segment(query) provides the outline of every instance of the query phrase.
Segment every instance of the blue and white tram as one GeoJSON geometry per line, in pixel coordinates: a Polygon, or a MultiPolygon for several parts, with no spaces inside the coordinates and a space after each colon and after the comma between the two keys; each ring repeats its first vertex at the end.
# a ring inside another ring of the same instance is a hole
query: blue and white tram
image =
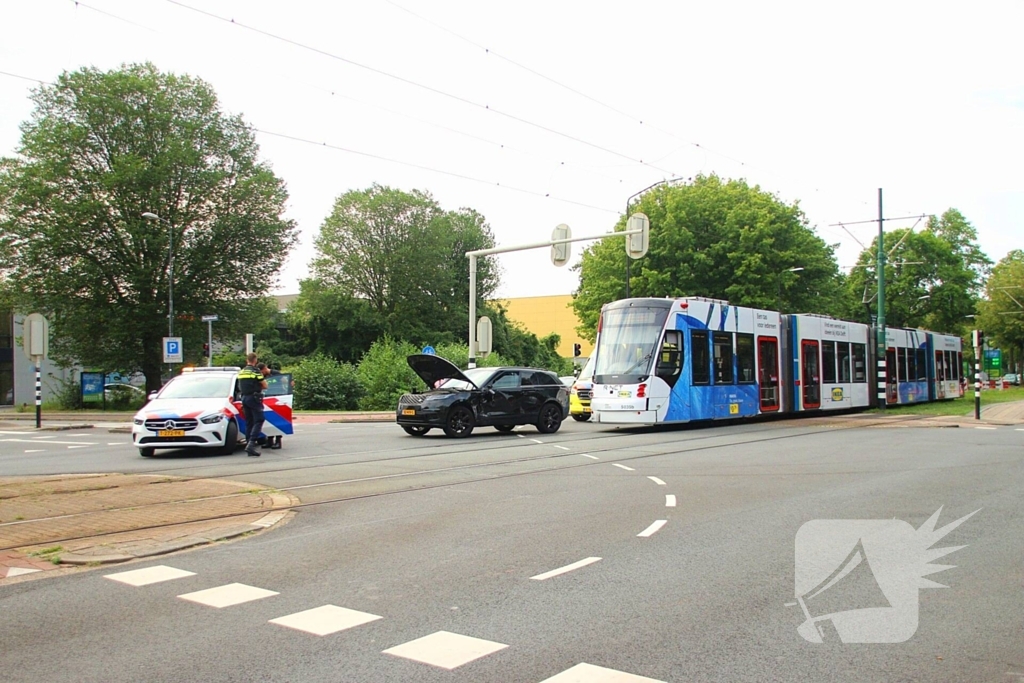
{"type": "MultiPolygon", "coordinates": [[[[602,308],[594,354],[594,381],[591,404],[595,421],[603,423],[644,424],[737,418],[778,412],[795,413],[866,408],[874,405],[876,390],[869,368],[874,367],[873,329],[867,325],[813,314],[794,314],[732,306],[725,301],[696,297],[673,299],[645,298],[611,302],[602,308]]],[[[951,368],[960,361],[960,339],[921,330],[887,329],[887,402],[892,404],[959,397],[959,371],[951,368]]]]}

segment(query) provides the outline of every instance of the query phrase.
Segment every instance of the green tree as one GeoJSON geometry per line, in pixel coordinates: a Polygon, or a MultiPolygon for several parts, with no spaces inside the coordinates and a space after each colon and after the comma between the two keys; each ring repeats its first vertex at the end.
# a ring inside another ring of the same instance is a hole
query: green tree
{"type": "Polygon", "coordinates": [[[356,298],[339,287],[331,287],[316,279],[308,279],[300,282],[300,295],[291,305],[286,316],[290,333],[295,341],[287,347],[292,355],[320,353],[342,361],[356,363],[377,339],[385,333],[383,320],[366,299],[356,298]]]}
{"type": "MultiPolygon", "coordinates": [[[[968,316],[975,312],[982,286],[982,277],[991,262],[977,246],[975,229],[953,208],[939,218],[931,217],[925,229],[916,234],[912,229],[893,230],[884,235],[887,258],[885,281],[886,325],[896,327],[919,327],[962,335],[970,324],[968,316]]],[[[877,258],[877,237],[868,249],[862,252],[846,283],[848,297],[846,315],[862,321],[875,312],[877,305],[877,281],[875,277],[877,258]]]]}
{"type": "Polygon", "coordinates": [[[1004,361],[1007,367],[1016,369],[1024,358],[1024,250],[1017,249],[1010,252],[995,265],[986,284],[986,298],[980,302],[978,308],[977,327],[983,330],[992,345],[1003,349],[1007,357],[1004,361]]]}
{"type": "MultiPolygon", "coordinates": [[[[631,264],[630,294],[634,297],[703,296],[729,300],[732,304],[783,311],[806,310],[824,313],[839,313],[842,295],[833,249],[814,233],[797,204],[786,204],[773,195],[741,180],[723,180],[715,176],[699,176],[688,184],[662,185],[644,194],[633,208],[648,215],[651,225],[649,254],[631,264]]],[[[580,267],[580,286],[572,304],[582,324],[577,328],[582,337],[593,340],[601,305],[625,296],[625,250],[621,239],[600,241],[584,251],[580,267]]],[[[614,229],[623,231],[626,217],[622,217],[614,229]]]]}
{"type": "MultiPolygon", "coordinates": [[[[420,191],[406,192],[374,184],[369,190],[348,192],[337,198],[332,212],[325,220],[315,242],[318,254],[311,264],[314,278],[322,290],[338,289],[341,295],[364,300],[378,317],[385,333],[397,339],[438,343],[465,338],[468,313],[468,262],[465,251],[493,247],[494,241],[490,229],[481,215],[469,209],[445,213],[428,193],[420,191]]],[[[477,284],[478,306],[491,295],[498,283],[497,265],[487,257],[478,259],[477,284]]]]}
{"type": "Polygon", "coordinates": [[[295,225],[282,217],[287,196],[284,185],[259,158],[253,133],[240,117],[224,114],[210,85],[194,78],[159,72],[152,64],[141,64],[106,72],[91,68],[62,74],[54,85],[41,86],[32,94],[36,109],[23,127],[18,156],[0,162],[0,263],[18,308],[46,312],[51,318],[55,356],[98,367],[145,373],[148,390],[160,387],[161,338],[167,334],[169,254],[173,243],[175,333],[186,337],[186,348],[200,349],[206,328],[199,316],[212,312],[222,316],[215,328],[221,338],[238,335],[267,313],[261,302],[278,269],[282,257],[296,241],[295,225]],[[146,221],[143,212],[154,212],[167,222],[146,221]]]}

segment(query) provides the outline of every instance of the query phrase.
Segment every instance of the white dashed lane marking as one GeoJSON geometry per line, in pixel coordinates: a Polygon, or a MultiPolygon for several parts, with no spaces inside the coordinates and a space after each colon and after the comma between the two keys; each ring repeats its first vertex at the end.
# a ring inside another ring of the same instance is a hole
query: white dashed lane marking
{"type": "Polygon", "coordinates": [[[624,465],[616,463],[613,463],[613,466],[620,468],[627,471],[635,471],[634,469],[624,465]]]}
{"type": "Polygon", "coordinates": [[[559,445],[554,445],[554,448],[557,448],[563,450],[568,451],[572,450],[570,448],[559,445]]]}
{"type": "Polygon", "coordinates": [[[533,580],[542,581],[592,564],[601,560],[603,558],[595,557],[590,557],[563,567],[530,577],[533,580]]]}
{"type": "Polygon", "coordinates": [[[508,645],[443,631],[439,632],[384,650],[383,653],[424,663],[444,669],[451,670],[470,662],[508,647],[508,645]]]}
{"type": "MultiPolygon", "coordinates": [[[[45,441],[46,446],[50,444],[67,445],[80,446],[99,445],[94,443],[85,443],[73,441],[45,441]]],[[[32,443],[39,444],[40,439],[0,439],[1,442],[24,443],[32,443]]]]}
{"type": "Polygon", "coordinates": [[[233,583],[222,586],[177,596],[182,599],[217,608],[222,608],[277,595],[277,592],[267,590],[238,583],[233,583]]]}
{"type": "Polygon", "coordinates": [[[598,460],[600,459],[596,456],[595,456],[588,454],[580,454],[584,457],[596,460],[598,460]]]}
{"type": "Polygon", "coordinates": [[[195,573],[163,565],[105,575],[109,579],[137,587],[151,584],[195,575],[195,573]]]}
{"type": "Polygon", "coordinates": [[[44,449],[32,449],[28,450],[26,450],[23,452],[27,454],[29,453],[33,453],[44,452],[44,449]]]}
{"type": "Polygon", "coordinates": [[[539,444],[544,444],[544,442],[540,440],[536,439],[529,439],[533,442],[539,444]]]}
{"type": "Polygon", "coordinates": [[[646,529],[637,535],[639,537],[650,537],[664,526],[667,522],[667,520],[657,520],[653,523],[646,529]]]}
{"type": "Polygon", "coordinates": [[[543,683],[665,683],[659,680],[636,675],[585,663],[580,663],[565,671],[540,682],[543,683]]]}
{"type": "Polygon", "coordinates": [[[986,426],[975,426],[975,429],[984,430],[994,430],[998,429],[996,427],[986,426]]]}
{"type": "Polygon", "coordinates": [[[657,477],[652,476],[648,476],[648,479],[657,484],[663,486],[667,484],[662,480],[657,477]]]}
{"type": "Polygon", "coordinates": [[[273,619],[268,622],[278,625],[320,636],[324,636],[381,619],[381,616],[376,615],[331,605],[325,605],[320,607],[273,619]]]}
{"type": "Polygon", "coordinates": [[[676,496],[672,494],[666,494],[666,507],[676,507],[676,496]]]}

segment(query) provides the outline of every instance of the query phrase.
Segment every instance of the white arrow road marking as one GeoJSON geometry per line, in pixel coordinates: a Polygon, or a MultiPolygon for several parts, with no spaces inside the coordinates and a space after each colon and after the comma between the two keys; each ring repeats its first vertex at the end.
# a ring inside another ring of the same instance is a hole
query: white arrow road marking
{"type": "Polygon", "coordinates": [[[656,477],[652,476],[648,476],[648,480],[649,479],[658,485],[659,485],[663,486],[667,484],[662,480],[656,477]]]}
{"type": "Polygon", "coordinates": [[[614,466],[622,469],[628,471],[635,471],[634,469],[624,465],[616,463],[613,463],[614,466]]]}
{"type": "Polygon", "coordinates": [[[574,570],[594,563],[603,559],[598,557],[590,557],[563,567],[530,577],[533,580],[542,581],[574,570]]]}
{"type": "Polygon", "coordinates": [[[676,507],[676,496],[672,494],[666,494],[666,507],[676,507]]]}
{"type": "Polygon", "coordinates": [[[646,529],[642,532],[638,534],[638,537],[650,537],[664,526],[667,522],[667,520],[658,520],[653,523],[646,529]]]}

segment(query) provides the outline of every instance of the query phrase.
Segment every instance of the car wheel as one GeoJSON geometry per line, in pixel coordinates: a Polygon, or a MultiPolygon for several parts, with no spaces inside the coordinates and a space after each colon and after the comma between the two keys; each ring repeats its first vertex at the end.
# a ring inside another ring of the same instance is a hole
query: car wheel
{"type": "Polygon", "coordinates": [[[542,408],[536,426],[539,432],[546,434],[554,433],[559,429],[561,424],[563,415],[561,407],[554,403],[547,403],[542,408]]]}
{"type": "Polygon", "coordinates": [[[403,425],[402,427],[405,432],[410,435],[415,436],[422,436],[428,433],[430,429],[429,427],[421,426],[417,426],[403,425]]]}
{"type": "Polygon", "coordinates": [[[572,414],[573,419],[580,422],[589,421],[591,413],[580,413],[578,414],[572,414]]]}
{"type": "Polygon", "coordinates": [[[219,453],[223,455],[232,455],[238,447],[238,428],[235,420],[231,419],[228,426],[225,443],[219,453]]]}
{"type": "Polygon", "coordinates": [[[461,438],[468,437],[473,431],[475,424],[475,420],[472,411],[465,406],[455,406],[448,413],[444,428],[444,431],[447,436],[455,438],[461,438]]]}
{"type": "Polygon", "coordinates": [[[140,455],[143,457],[153,457],[155,453],[155,449],[148,447],[139,448],[140,455]]]}
{"type": "Polygon", "coordinates": [[[511,432],[515,427],[515,425],[495,425],[495,429],[500,432],[507,433],[511,432]]]}

